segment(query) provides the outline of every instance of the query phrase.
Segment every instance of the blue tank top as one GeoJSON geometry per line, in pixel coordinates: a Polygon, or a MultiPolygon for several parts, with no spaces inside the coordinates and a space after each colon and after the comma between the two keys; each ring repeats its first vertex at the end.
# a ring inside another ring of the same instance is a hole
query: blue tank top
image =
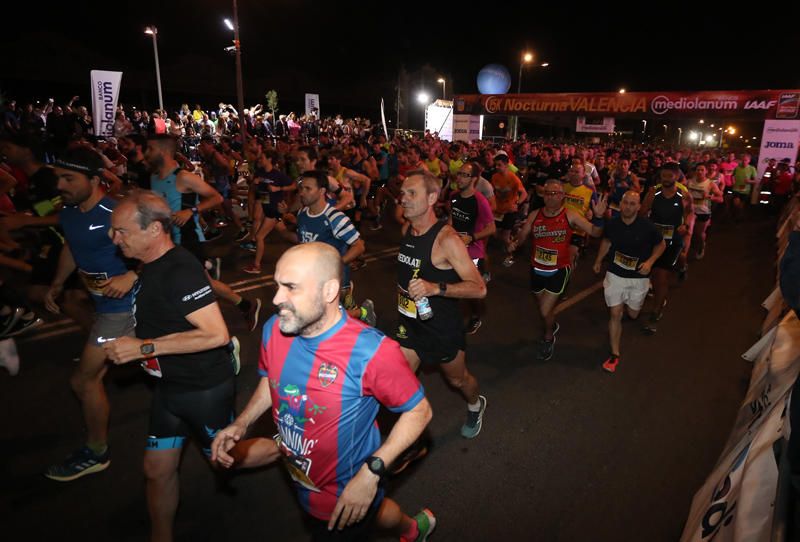
{"type": "Polygon", "coordinates": [[[98,313],[117,313],[130,312],[132,308],[132,291],[120,300],[103,296],[100,284],[112,277],[125,274],[128,269],[118,247],[114,244],[109,235],[112,212],[116,202],[105,196],[90,210],[84,213],[76,206],[66,206],[59,214],[59,219],[80,276],[92,298],[98,313]]]}
{"type": "MultiPolygon", "coordinates": [[[[152,191],[164,197],[173,213],[185,209],[190,209],[197,206],[199,200],[198,195],[192,192],[182,193],[177,189],[177,175],[181,168],[177,168],[162,180],[155,173],[151,177],[151,187],[152,191]]],[[[172,235],[174,243],[178,245],[185,245],[194,242],[204,242],[205,238],[197,214],[182,227],[172,225],[172,235]]]]}

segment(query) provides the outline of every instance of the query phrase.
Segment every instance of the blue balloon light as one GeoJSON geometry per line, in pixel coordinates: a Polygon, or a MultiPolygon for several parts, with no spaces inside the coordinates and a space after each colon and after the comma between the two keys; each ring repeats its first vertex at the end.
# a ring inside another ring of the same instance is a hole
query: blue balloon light
{"type": "Polygon", "coordinates": [[[507,68],[499,64],[489,64],[480,70],[477,77],[477,83],[478,89],[481,94],[503,94],[507,93],[511,85],[511,79],[510,74],[507,68]]]}

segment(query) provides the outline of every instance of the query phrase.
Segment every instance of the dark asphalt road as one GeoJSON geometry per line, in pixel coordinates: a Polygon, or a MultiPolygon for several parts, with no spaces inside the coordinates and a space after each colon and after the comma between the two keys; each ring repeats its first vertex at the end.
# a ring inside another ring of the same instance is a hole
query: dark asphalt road
{"type": "MultiPolygon", "coordinates": [[[[623,358],[616,375],[606,374],[599,368],[607,353],[607,312],[599,289],[562,312],[556,354],[550,362],[535,361],[533,345],[540,334],[540,320],[527,290],[527,265],[522,257],[511,269],[501,268],[499,254],[494,254],[493,279],[489,286],[489,314],[477,335],[469,338],[468,363],[489,401],[483,431],[475,441],[466,441],[457,434],[464,417],[464,404],[435,371],[420,375],[435,413],[429,430],[435,444],[429,456],[388,484],[389,493],[411,514],[426,505],[437,514],[439,526],[433,540],[590,540],[673,541],[679,538],[692,498],[717,459],[746,390],[751,366],[739,357],[755,340],[763,314],[759,305],[774,285],[774,222],[759,220],[737,226],[714,225],[705,260],[691,264],[689,281],[673,288],[668,308],[656,337],[643,337],[636,322],[624,324],[623,358]]],[[[146,377],[136,366],[112,368],[106,380],[112,408],[111,432],[112,464],[106,472],[63,485],[42,478],[42,470],[84,442],[81,416],[67,382],[82,345],[83,336],[53,325],[19,342],[23,361],[21,373],[13,379],[0,370],[0,393],[3,397],[2,493],[5,531],[26,540],[80,539],[124,541],[145,540],[148,530],[141,465],[150,394],[146,377]]],[[[237,475],[222,489],[195,445],[187,447],[181,471],[181,503],[176,525],[177,540],[306,540],[302,517],[284,473],[278,467],[237,475]]],[[[381,255],[355,274],[356,297],[375,299],[381,329],[389,332],[394,322],[393,253],[398,234],[366,232],[368,253],[381,255]]],[[[244,406],[255,386],[259,332],[247,334],[235,308],[223,307],[232,332],[242,338],[244,367],[238,381],[238,408],[244,406]]],[[[250,256],[230,249],[222,279],[238,283],[269,304],[272,289],[233,269],[247,262],[250,256]]],[[[570,287],[571,297],[600,280],[589,269],[590,256],[581,263],[570,287]]],[[[283,243],[276,241],[265,269],[271,272],[283,243]]],[[[254,431],[265,436],[274,434],[272,422],[265,419],[254,431]]],[[[218,243],[214,249],[224,254],[229,249],[218,243]]]]}

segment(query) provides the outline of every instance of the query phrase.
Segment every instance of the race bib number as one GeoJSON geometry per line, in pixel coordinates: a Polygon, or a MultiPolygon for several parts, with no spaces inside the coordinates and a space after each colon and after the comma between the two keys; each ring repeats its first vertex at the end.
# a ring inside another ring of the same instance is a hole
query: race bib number
{"type": "Polygon", "coordinates": [[[158,358],[149,358],[141,361],[141,365],[145,372],[157,378],[162,378],[163,375],[158,358]]]}
{"type": "Polygon", "coordinates": [[[638,267],[638,262],[639,258],[626,255],[618,251],[615,251],[613,262],[618,266],[623,269],[629,271],[636,271],[638,267]]]}
{"type": "Polygon", "coordinates": [[[103,296],[102,288],[103,290],[102,284],[109,278],[107,272],[92,273],[81,270],[79,270],[79,275],[90,294],[98,296],[103,296]]]}
{"type": "Polygon", "coordinates": [[[664,240],[669,241],[673,239],[675,228],[673,225],[656,224],[660,231],[664,240]]]}
{"type": "Polygon", "coordinates": [[[292,480],[306,489],[316,492],[320,492],[320,490],[313,482],[310,478],[309,474],[312,463],[310,459],[296,455],[284,445],[282,439],[277,435],[275,439],[282,454],[283,463],[292,480]]]}
{"type": "Polygon", "coordinates": [[[557,266],[558,258],[558,251],[553,249],[549,249],[537,246],[535,249],[534,258],[535,263],[539,264],[544,266],[553,267],[557,266]]]}
{"type": "Polygon", "coordinates": [[[417,317],[416,302],[408,296],[408,292],[398,287],[398,311],[405,316],[416,319],[417,317]]]}

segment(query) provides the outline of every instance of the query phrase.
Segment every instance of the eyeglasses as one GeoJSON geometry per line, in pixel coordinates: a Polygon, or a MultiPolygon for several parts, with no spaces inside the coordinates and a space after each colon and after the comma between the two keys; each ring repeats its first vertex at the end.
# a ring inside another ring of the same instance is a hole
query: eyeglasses
{"type": "Polygon", "coordinates": [[[455,175],[458,177],[467,178],[471,178],[472,176],[472,174],[471,173],[463,172],[459,172],[455,175]]]}
{"type": "Polygon", "coordinates": [[[549,196],[557,196],[562,195],[565,193],[562,191],[546,191],[545,190],[544,195],[549,196]]]}

